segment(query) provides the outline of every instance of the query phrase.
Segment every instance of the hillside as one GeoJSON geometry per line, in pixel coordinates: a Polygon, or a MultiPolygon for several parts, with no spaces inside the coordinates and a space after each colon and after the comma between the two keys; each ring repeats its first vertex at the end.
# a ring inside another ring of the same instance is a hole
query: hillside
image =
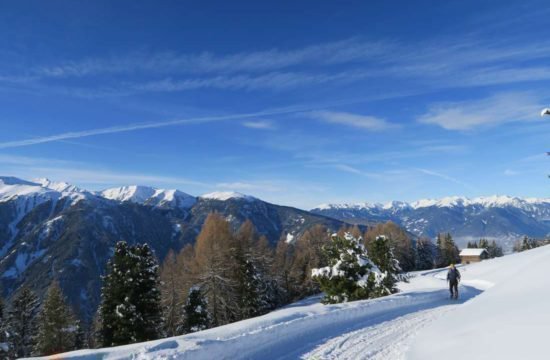
{"type": "Polygon", "coordinates": [[[401,284],[401,293],[384,298],[334,305],[321,305],[318,298],[311,298],[263,316],[184,336],[113,348],[93,350],[82,350],[61,355],[65,359],[156,359],[160,358],[181,359],[284,359],[307,358],[326,359],[330,358],[347,359],[492,359],[545,358],[547,353],[545,337],[550,329],[550,315],[547,310],[548,290],[540,285],[546,281],[546,274],[550,268],[550,245],[525,252],[462,267],[462,281],[459,288],[461,296],[458,301],[449,300],[445,279],[445,270],[436,270],[414,273],[410,283],[401,284]]]}
{"type": "Polygon", "coordinates": [[[315,224],[322,224],[335,231],[344,225],[342,221],[290,207],[275,205],[246,195],[221,193],[195,197],[178,190],[157,189],[141,186],[126,186],[95,193],[80,189],[67,183],[58,183],[43,179],[29,181],[8,177],[0,177],[0,287],[7,298],[22,285],[29,285],[41,295],[54,278],[58,279],[70,302],[85,320],[91,319],[99,302],[100,278],[117,241],[124,240],[130,243],[148,243],[161,261],[170,249],[179,250],[186,244],[193,243],[209,213],[218,212],[228,220],[235,229],[248,219],[254,223],[259,233],[266,236],[271,244],[275,244],[281,236],[296,237],[315,224]]]}
{"type": "Polygon", "coordinates": [[[325,204],[311,210],[314,213],[328,216],[352,223],[364,224],[390,220],[400,225],[417,236],[426,236],[433,238],[440,232],[450,232],[459,245],[465,245],[467,241],[478,240],[482,237],[499,242],[505,249],[510,250],[515,240],[524,236],[539,238],[547,236],[550,232],[550,199],[528,199],[506,196],[491,196],[471,199],[463,197],[449,197],[437,200],[426,199],[410,203],[394,201],[387,204],[325,204]]]}

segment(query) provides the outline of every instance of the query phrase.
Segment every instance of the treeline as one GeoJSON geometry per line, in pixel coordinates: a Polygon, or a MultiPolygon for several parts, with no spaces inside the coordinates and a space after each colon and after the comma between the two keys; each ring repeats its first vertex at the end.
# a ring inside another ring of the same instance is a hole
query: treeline
{"type": "Polygon", "coordinates": [[[542,246],[550,244],[550,239],[535,239],[524,236],[524,238],[515,242],[513,247],[513,251],[516,252],[520,252],[528,250],[542,246]]]}
{"type": "Polygon", "coordinates": [[[500,257],[504,255],[502,247],[501,247],[497,244],[495,240],[492,240],[490,243],[487,239],[481,238],[478,243],[477,241],[469,242],[467,244],[467,248],[483,248],[487,250],[487,253],[489,258],[493,258],[500,257]]]}
{"type": "Polygon", "coordinates": [[[208,216],[194,245],[187,245],[178,252],[169,252],[160,266],[148,245],[129,245],[123,241],[117,244],[103,280],[100,305],[92,325],[87,327],[85,332],[66,302],[57,281],[52,284],[41,306],[36,297],[28,288],[20,289],[13,299],[9,311],[0,308],[0,357],[14,358],[35,355],[48,355],[86,347],[107,347],[151,340],[198,331],[264,314],[278,307],[320,292],[320,278],[312,276],[312,270],[331,266],[340,252],[355,252],[360,270],[352,276],[359,284],[369,280],[369,266],[362,262],[362,251],[378,270],[389,275],[363,289],[351,288],[350,293],[337,301],[385,295],[394,292],[397,273],[443,266],[459,261],[457,248],[450,234],[439,235],[435,244],[429,238],[421,238],[414,242],[403,229],[391,222],[374,226],[363,233],[357,226],[342,229],[337,233],[342,242],[335,244],[327,227],[314,225],[292,243],[287,242],[284,235],[273,248],[264,236],[258,234],[253,224],[248,220],[235,231],[221,215],[214,213],[208,216]],[[346,240],[346,233],[356,240],[346,240]]]}

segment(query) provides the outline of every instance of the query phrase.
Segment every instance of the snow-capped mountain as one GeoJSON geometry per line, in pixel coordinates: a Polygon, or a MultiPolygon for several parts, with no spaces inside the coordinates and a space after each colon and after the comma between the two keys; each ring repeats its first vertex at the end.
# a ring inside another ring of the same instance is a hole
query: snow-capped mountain
{"type": "Polygon", "coordinates": [[[211,193],[204,194],[200,196],[203,199],[218,200],[225,201],[231,199],[242,199],[250,201],[258,200],[250,195],[246,195],[238,192],[213,192],[211,193]]]}
{"type": "Polygon", "coordinates": [[[521,198],[506,196],[494,196],[471,198],[454,196],[440,199],[425,199],[409,203],[395,201],[385,204],[323,204],[311,211],[315,213],[321,214],[345,221],[364,224],[391,220],[401,225],[409,231],[416,235],[433,237],[440,232],[450,232],[460,243],[484,237],[497,240],[509,247],[518,238],[524,235],[535,237],[543,237],[550,234],[550,199],[521,198]]]}
{"type": "Polygon", "coordinates": [[[127,186],[96,192],[89,192],[67,183],[40,179],[28,181],[10,177],[0,177],[0,289],[5,297],[10,297],[15,290],[25,283],[42,295],[52,278],[58,279],[69,300],[85,319],[90,319],[99,301],[99,293],[103,271],[117,241],[124,240],[130,243],[149,243],[161,261],[170,249],[178,250],[188,243],[193,243],[209,213],[217,212],[225,217],[236,230],[248,218],[254,223],[259,233],[265,235],[273,245],[283,236],[298,236],[313,224],[324,224],[332,230],[337,230],[343,225],[341,221],[289,207],[274,205],[248,195],[236,193],[213,193],[197,197],[192,196],[178,190],[167,190],[141,186],[127,186]]]}
{"type": "Polygon", "coordinates": [[[98,193],[101,196],[107,199],[123,202],[129,201],[130,202],[162,208],[191,208],[196,202],[196,198],[179,190],[173,189],[168,190],[152,188],[152,187],[132,185],[108,189],[98,193]]]}

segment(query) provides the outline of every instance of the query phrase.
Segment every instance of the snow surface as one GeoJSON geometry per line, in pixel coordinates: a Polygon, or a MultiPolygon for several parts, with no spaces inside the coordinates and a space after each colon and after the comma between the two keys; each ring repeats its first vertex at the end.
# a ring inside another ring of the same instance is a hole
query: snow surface
{"type": "Polygon", "coordinates": [[[459,287],[460,300],[448,300],[445,269],[412,273],[410,282],[400,284],[401,293],[382,298],[334,305],[319,304],[320,296],[309,298],[263,316],[192,334],[132,345],[94,350],[82,350],[64,354],[55,358],[88,360],[97,359],[293,359],[301,358],[324,359],[498,359],[542,359],[547,357],[546,337],[550,329],[550,313],[547,306],[550,288],[545,286],[550,268],[550,245],[521,253],[460,267],[462,281],[459,287]]]}

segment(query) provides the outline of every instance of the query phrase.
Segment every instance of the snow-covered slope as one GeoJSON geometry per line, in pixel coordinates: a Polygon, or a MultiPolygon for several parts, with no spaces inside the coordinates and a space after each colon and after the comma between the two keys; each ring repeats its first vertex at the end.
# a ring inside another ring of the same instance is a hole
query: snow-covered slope
{"type": "Polygon", "coordinates": [[[251,196],[247,195],[237,192],[211,192],[213,193],[209,193],[201,195],[200,197],[204,199],[214,200],[225,201],[232,199],[241,199],[249,201],[253,201],[257,199],[251,196]]]}
{"type": "Polygon", "coordinates": [[[546,275],[550,269],[550,245],[525,252],[462,267],[462,280],[459,290],[461,296],[458,301],[449,300],[444,270],[439,270],[416,273],[409,283],[401,284],[401,293],[383,298],[336,305],[321,305],[315,297],[259,317],[188,335],[121,347],[93,350],[83,350],[61,355],[63,359],[288,359],[304,358],[325,359],[539,359],[547,358],[546,335],[550,330],[550,314],[547,303],[550,293],[550,288],[540,285],[546,283],[546,275]]]}
{"type": "Polygon", "coordinates": [[[124,186],[116,188],[107,189],[99,193],[100,196],[112,200],[123,202],[127,201],[157,207],[189,208],[195,204],[196,198],[190,195],[175,189],[166,190],[143,186],[132,185],[130,186],[124,186]]]}

